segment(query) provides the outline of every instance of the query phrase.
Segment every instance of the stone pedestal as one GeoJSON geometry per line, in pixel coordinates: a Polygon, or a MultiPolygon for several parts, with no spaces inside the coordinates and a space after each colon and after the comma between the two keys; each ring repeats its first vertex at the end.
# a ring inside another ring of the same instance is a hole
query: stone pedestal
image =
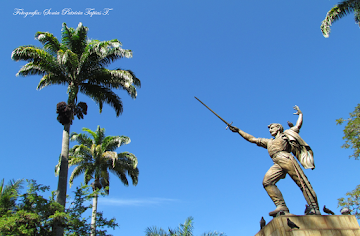
{"type": "Polygon", "coordinates": [[[360,236],[360,230],[359,225],[354,215],[309,215],[297,216],[291,215],[293,216],[280,216],[275,218],[268,223],[263,229],[258,232],[255,236],[360,236]],[[301,228],[299,229],[291,229],[287,224],[287,218],[288,218],[301,228]]]}

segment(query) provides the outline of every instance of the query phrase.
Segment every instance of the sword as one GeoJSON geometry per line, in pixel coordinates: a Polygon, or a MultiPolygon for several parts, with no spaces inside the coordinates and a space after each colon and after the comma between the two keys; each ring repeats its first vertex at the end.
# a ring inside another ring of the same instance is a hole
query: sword
{"type": "Polygon", "coordinates": [[[230,127],[233,122],[230,123],[230,124],[227,122],[221,117],[217,114],[211,109],[206,105],[199,99],[196,97],[195,97],[197,100],[207,108],[220,119],[226,124],[227,124],[227,125],[226,129],[230,127]]]}

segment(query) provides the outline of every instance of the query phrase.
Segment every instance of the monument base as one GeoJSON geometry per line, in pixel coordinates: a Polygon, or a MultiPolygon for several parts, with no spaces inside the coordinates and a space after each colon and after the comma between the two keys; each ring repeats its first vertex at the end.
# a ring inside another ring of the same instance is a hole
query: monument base
{"type": "Polygon", "coordinates": [[[357,220],[354,215],[313,215],[291,216],[287,216],[285,215],[277,217],[272,220],[262,229],[254,236],[310,236],[360,236],[360,229],[357,220]],[[287,224],[287,217],[298,226],[301,227],[298,229],[291,229],[287,224]]]}

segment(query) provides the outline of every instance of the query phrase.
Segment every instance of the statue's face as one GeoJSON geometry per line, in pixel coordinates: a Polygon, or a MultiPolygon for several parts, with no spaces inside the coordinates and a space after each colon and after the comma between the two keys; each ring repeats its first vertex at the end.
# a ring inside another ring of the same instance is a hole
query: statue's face
{"type": "Polygon", "coordinates": [[[271,125],[269,129],[270,134],[275,137],[278,132],[280,131],[280,127],[279,127],[275,125],[271,125]]]}

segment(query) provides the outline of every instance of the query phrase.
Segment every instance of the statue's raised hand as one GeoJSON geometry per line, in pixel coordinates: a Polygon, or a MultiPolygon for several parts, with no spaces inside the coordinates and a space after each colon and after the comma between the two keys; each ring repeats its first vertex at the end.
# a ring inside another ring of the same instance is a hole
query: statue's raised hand
{"type": "Polygon", "coordinates": [[[296,105],[292,108],[294,108],[294,110],[298,111],[294,113],[294,115],[298,115],[302,114],[302,113],[298,106],[296,105]]]}
{"type": "Polygon", "coordinates": [[[239,130],[240,129],[234,126],[229,126],[229,129],[233,132],[238,132],[239,130]]]}

